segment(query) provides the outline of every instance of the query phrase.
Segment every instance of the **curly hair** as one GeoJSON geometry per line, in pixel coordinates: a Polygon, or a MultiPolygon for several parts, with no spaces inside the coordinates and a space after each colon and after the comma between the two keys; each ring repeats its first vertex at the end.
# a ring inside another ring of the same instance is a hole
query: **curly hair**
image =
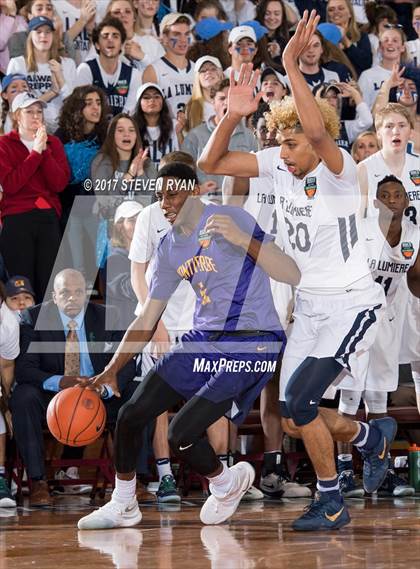
{"type": "Polygon", "coordinates": [[[81,141],[85,138],[84,127],[85,119],[83,115],[83,110],[86,105],[85,99],[90,93],[95,93],[100,97],[101,103],[101,116],[98,124],[96,124],[93,132],[96,134],[99,144],[103,143],[105,139],[108,126],[108,118],[110,111],[105,93],[98,87],[91,85],[85,85],[74,88],[73,92],[64,100],[59,117],[59,126],[63,131],[68,140],[81,141]]]}
{"type": "MultiPolygon", "coordinates": [[[[288,129],[294,129],[300,126],[300,119],[294,101],[292,97],[286,96],[281,102],[275,101],[270,104],[270,112],[265,114],[267,127],[269,131],[275,130],[280,131],[288,129]]],[[[338,139],[340,131],[340,122],[335,110],[331,107],[327,101],[316,99],[316,103],[320,111],[327,131],[333,139],[338,139]]]]}

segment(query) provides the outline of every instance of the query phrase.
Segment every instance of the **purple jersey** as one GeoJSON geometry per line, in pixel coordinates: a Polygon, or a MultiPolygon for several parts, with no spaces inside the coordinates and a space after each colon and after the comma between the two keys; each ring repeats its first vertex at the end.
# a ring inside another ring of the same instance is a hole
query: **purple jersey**
{"type": "Polygon", "coordinates": [[[253,217],[241,208],[229,206],[206,205],[199,221],[193,233],[187,236],[171,229],[162,240],[158,249],[150,289],[150,298],[168,300],[182,279],[189,280],[197,296],[194,318],[194,330],[210,330],[241,331],[246,330],[267,330],[278,331],[282,329],[274,305],[268,276],[243,249],[233,245],[220,235],[208,235],[204,229],[208,218],[214,214],[229,215],[240,229],[261,242],[273,241],[273,237],[264,233],[253,217]]]}

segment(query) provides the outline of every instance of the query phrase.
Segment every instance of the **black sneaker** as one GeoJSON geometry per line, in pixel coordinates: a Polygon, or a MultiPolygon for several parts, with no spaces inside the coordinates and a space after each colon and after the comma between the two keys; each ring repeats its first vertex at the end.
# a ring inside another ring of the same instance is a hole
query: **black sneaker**
{"type": "Polygon", "coordinates": [[[12,495],[7,483],[6,479],[0,476],[0,508],[16,508],[16,502],[12,495]]]}
{"type": "Polygon", "coordinates": [[[404,479],[398,476],[393,470],[389,469],[384,482],[378,491],[379,495],[387,496],[400,497],[404,497],[413,496],[415,493],[415,488],[410,486],[408,482],[404,479]]]}

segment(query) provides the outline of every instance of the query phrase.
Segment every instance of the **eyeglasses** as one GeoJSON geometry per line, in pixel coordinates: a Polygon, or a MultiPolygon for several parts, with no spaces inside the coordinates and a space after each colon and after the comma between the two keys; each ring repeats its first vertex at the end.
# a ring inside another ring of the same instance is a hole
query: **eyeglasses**
{"type": "Polygon", "coordinates": [[[404,26],[400,24],[385,23],[383,27],[386,29],[398,29],[403,30],[404,28],[404,26]]]}

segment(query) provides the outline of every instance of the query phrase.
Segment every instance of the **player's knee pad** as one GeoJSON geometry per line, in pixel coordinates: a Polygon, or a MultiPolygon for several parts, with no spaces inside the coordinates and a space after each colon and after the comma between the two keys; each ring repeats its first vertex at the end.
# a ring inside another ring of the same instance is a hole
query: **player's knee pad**
{"type": "Polygon", "coordinates": [[[356,415],[359,407],[362,395],[361,391],[346,390],[342,389],[340,395],[339,410],[340,412],[351,416],[356,415]]]}
{"type": "Polygon", "coordinates": [[[388,393],[383,391],[365,391],[364,396],[364,401],[368,411],[368,413],[375,414],[383,414],[387,412],[387,407],[388,393]]]}
{"type": "Polygon", "coordinates": [[[305,389],[302,385],[300,388],[298,382],[291,382],[286,389],[286,402],[287,408],[290,414],[290,417],[298,427],[308,424],[316,418],[318,413],[318,408],[319,402],[312,399],[307,388],[305,389]]]}
{"type": "Polygon", "coordinates": [[[176,416],[172,421],[169,426],[168,435],[168,440],[170,447],[174,453],[179,454],[188,449],[191,448],[196,440],[196,437],[193,437],[190,430],[187,426],[183,420],[177,420],[176,416]]]}

